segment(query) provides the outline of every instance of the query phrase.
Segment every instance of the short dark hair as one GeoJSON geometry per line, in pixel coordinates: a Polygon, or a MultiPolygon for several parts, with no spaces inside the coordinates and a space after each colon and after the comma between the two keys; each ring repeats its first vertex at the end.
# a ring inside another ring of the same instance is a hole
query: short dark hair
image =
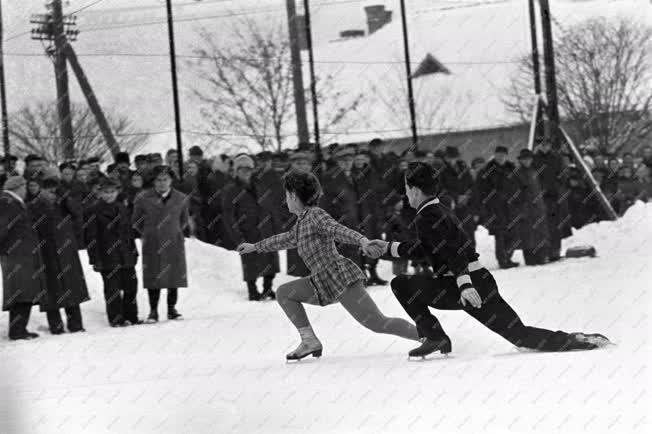
{"type": "Polygon", "coordinates": [[[305,173],[299,173],[295,171],[290,171],[283,178],[285,190],[291,193],[296,194],[303,204],[307,206],[313,206],[317,204],[322,194],[322,189],[319,181],[315,175],[311,172],[305,173]]]}
{"type": "Polygon", "coordinates": [[[421,162],[413,162],[408,164],[408,167],[405,173],[405,181],[408,186],[412,188],[417,187],[424,193],[428,195],[435,195],[439,190],[439,182],[437,178],[437,173],[431,165],[421,162]]]}

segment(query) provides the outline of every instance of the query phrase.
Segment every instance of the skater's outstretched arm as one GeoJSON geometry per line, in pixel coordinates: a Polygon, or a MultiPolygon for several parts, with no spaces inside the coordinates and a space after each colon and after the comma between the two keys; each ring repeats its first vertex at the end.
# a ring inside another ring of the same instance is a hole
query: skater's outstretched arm
{"type": "Polygon", "coordinates": [[[294,248],[297,246],[296,231],[296,223],[289,231],[275,235],[255,243],[254,246],[257,252],[273,252],[281,250],[286,250],[294,248]]]}

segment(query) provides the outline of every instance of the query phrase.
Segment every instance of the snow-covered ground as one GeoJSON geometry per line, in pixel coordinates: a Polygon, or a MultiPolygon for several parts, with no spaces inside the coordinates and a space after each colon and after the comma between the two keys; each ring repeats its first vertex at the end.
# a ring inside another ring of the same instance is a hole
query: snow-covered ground
{"type": "MultiPolygon", "coordinates": [[[[598,258],[571,259],[545,266],[494,272],[504,297],[512,303],[527,324],[567,330],[602,332],[619,345],[594,352],[552,353],[518,353],[510,344],[491,333],[461,312],[439,312],[439,317],[453,340],[454,355],[446,360],[407,362],[406,353],[415,343],[371,333],[357,325],[340,306],[307,309],[324,347],[324,357],[286,365],[283,355],[297,344],[298,336],[275,303],[245,302],[238,255],[192,240],[187,243],[191,288],[183,290],[179,307],[186,317],[186,321],[120,329],[109,328],[106,323],[99,276],[85,267],[93,300],[83,305],[86,334],[49,336],[44,315],[34,310],[30,327],[43,335],[32,342],[0,341],[0,433],[92,433],[289,433],[542,432],[648,432],[649,416],[650,297],[652,228],[652,204],[637,203],[620,221],[591,225],[576,233],[565,245],[594,244],[598,258]]],[[[385,313],[406,317],[388,288],[373,288],[370,293],[385,313]]],[[[481,259],[494,270],[493,239],[480,229],[478,236],[481,259]]],[[[138,294],[142,313],[148,313],[145,292],[138,294]]],[[[6,336],[7,316],[0,315],[0,335],[6,336]]],[[[383,262],[382,275],[390,277],[390,266],[383,262]]]]}

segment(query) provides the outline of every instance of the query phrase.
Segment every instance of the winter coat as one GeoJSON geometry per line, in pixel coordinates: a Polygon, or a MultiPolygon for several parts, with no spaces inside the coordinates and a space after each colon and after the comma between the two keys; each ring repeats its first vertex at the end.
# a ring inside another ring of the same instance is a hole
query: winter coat
{"type": "Polygon", "coordinates": [[[508,231],[513,231],[517,249],[528,250],[537,250],[544,249],[548,241],[548,233],[545,203],[542,197],[542,191],[539,179],[536,170],[532,167],[527,168],[521,165],[515,172],[514,180],[516,183],[516,195],[508,202],[509,206],[517,209],[517,216],[512,227],[508,226],[508,231]]]}
{"type": "Polygon", "coordinates": [[[557,152],[553,151],[546,153],[538,150],[534,155],[532,167],[538,172],[543,192],[543,197],[547,211],[549,235],[551,240],[557,240],[565,238],[572,235],[570,211],[568,207],[566,181],[563,161],[561,157],[557,152]]]}
{"type": "MultiPolygon", "coordinates": [[[[254,243],[274,234],[274,225],[270,216],[271,211],[264,208],[265,201],[261,203],[258,186],[252,182],[248,185],[237,179],[225,188],[222,204],[223,215],[225,226],[230,234],[230,238],[238,245],[245,242],[254,243]]],[[[243,281],[251,281],[262,276],[270,276],[280,271],[278,253],[267,253],[265,254],[257,254],[245,255],[241,257],[243,270],[243,281]]]]}
{"type": "Polygon", "coordinates": [[[474,236],[477,225],[474,219],[475,210],[472,205],[474,181],[468,166],[464,161],[460,160],[453,164],[446,163],[439,176],[441,183],[442,191],[439,196],[448,197],[452,203],[451,209],[462,224],[464,229],[471,240],[474,241],[474,236]]]}
{"type": "Polygon", "coordinates": [[[299,254],[303,259],[310,270],[310,281],[313,286],[319,304],[323,306],[333,303],[355,282],[366,279],[366,275],[353,261],[340,255],[336,249],[335,242],[345,243],[357,247],[364,236],[338,223],[322,209],[317,207],[307,207],[299,217],[296,225],[290,231],[270,237],[255,243],[256,250],[260,252],[272,252],[296,247],[299,254]]]}
{"type": "Polygon", "coordinates": [[[90,299],[79,255],[75,232],[75,220],[68,204],[72,199],[59,197],[46,191],[42,191],[29,205],[34,219],[34,225],[39,237],[41,253],[45,267],[45,274],[47,281],[47,292],[41,304],[41,311],[55,310],[59,308],[76,306],[90,299]]]}
{"type": "Polygon", "coordinates": [[[361,221],[357,230],[362,233],[370,239],[376,239],[381,237],[385,219],[383,210],[381,206],[382,200],[380,191],[377,188],[380,182],[377,174],[369,165],[361,169],[353,169],[352,176],[358,199],[359,214],[361,217],[361,221]]]}
{"type": "Polygon", "coordinates": [[[33,226],[33,218],[27,206],[16,198],[6,192],[0,192],[0,265],[2,270],[3,310],[10,310],[15,303],[22,303],[39,304],[45,294],[46,288],[45,277],[39,244],[38,235],[33,226]]]}
{"type": "Polygon", "coordinates": [[[508,202],[516,193],[516,184],[513,178],[516,167],[511,161],[506,161],[502,166],[492,159],[487,164],[479,173],[476,181],[478,194],[481,199],[479,204],[480,216],[480,223],[488,229],[490,234],[495,235],[504,232],[517,215],[515,208],[509,206],[508,202]]]}
{"type": "Polygon", "coordinates": [[[223,193],[227,185],[232,182],[228,175],[219,171],[214,171],[208,177],[206,182],[207,186],[207,195],[205,199],[205,204],[203,208],[203,217],[206,227],[207,242],[211,244],[217,245],[229,250],[237,248],[235,242],[230,238],[230,234],[224,224],[222,207],[223,193]]]}
{"type": "Polygon", "coordinates": [[[102,272],[111,272],[118,269],[135,267],[139,256],[135,241],[135,236],[131,221],[130,210],[121,202],[108,203],[101,201],[89,210],[86,221],[88,242],[87,249],[90,263],[102,272]]]}
{"type": "Polygon", "coordinates": [[[283,232],[284,216],[287,210],[285,202],[285,192],[282,179],[280,175],[272,168],[257,173],[254,182],[258,189],[259,201],[263,209],[272,220],[274,234],[283,232]]]}
{"type": "Polygon", "coordinates": [[[189,198],[184,194],[174,189],[170,190],[168,196],[164,198],[152,189],[144,191],[135,199],[132,221],[133,228],[141,235],[142,243],[143,287],[150,289],[188,287],[184,232],[189,223],[189,198]]]}

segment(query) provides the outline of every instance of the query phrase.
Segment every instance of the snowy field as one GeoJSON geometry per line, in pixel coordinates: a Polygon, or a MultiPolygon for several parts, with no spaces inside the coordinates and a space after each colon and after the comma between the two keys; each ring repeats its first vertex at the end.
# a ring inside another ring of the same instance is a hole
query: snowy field
{"type": "MultiPolygon", "coordinates": [[[[186,321],[117,329],[107,327],[99,276],[85,267],[93,300],[83,305],[86,334],[54,336],[47,334],[45,316],[35,309],[30,327],[43,336],[32,342],[10,342],[6,339],[7,315],[0,315],[0,434],[104,433],[404,433],[559,432],[616,433],[649,432],[649,381],[651,280],[652,205],[637,204],[619,221],[588,226],[575,234],[565,245],[593,244],[598,250],[598,258],[571,259],[550,265],[494,272],[502,292],[528,324],[572,331],[603,332],[619,346],[591,352],[554,353],[521,353],[461,312],[441,312],[439,317],[454,342],[452,358],[422,362],[407,362],[406,353],[415,343],[371,333],[357,325],[339,306],[308,309],[324,348],[324,357],[286,365],[284,355],[298,344],[298,336],[275,303],[246,303],[238,255],[191,240],[187,243],[191,288],[182,291],[179,307],[186,321]]],[[[388,288],[373,288],[370,293],[386,313],[405,316],[388,288]]],[[[481,260],[495,270],[493,240],[482,230],[478,232],[481,260]]],[[[146,293],[138,294],[142,317],[147,314],[146,293]]],[[[381,276],[391,276],[389,264],[383,263],[381,276]]]]}

